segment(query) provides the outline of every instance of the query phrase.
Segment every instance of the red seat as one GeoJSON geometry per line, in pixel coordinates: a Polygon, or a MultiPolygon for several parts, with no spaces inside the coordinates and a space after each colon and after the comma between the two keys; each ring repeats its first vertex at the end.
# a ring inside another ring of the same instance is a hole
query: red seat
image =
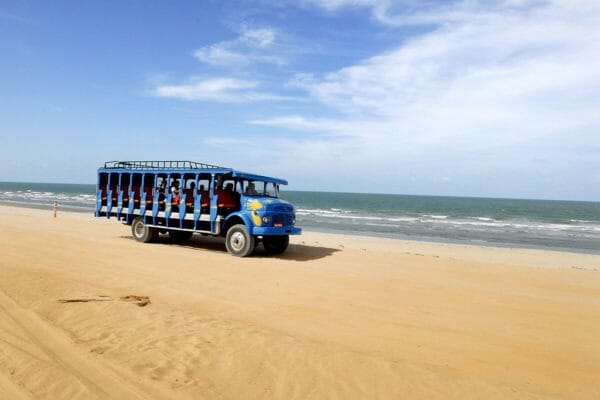
{"type": "Polygon", "coordinates": [[[116,202],[118,197],[118,187],[115,185],[111,185],[110,190],[111,188],[112,194],[112,198],[113,202],[116,202]]]}
{"type": "Polygon", "coordinates": [[[139,202],[140,200],[140,187],[138,186],[134,186],[132,187],[134,194],[134,202],[139,202]]]}
{"type": "Polygon", "coordinates": [[[152,194],[153,189],[152,187],[146,186],[144,187],[144,191],[146,194],[146,202],[147,204],[151,204],[153,200],[153,192],[152,194]]]}
{"type": "Polygon", "coordinates": [[[199,193],[201,196],[201,207],[209,207],[210,201],[209,196],[209,192],[207,191],[200,191],[199,193]]]}
{"type": "Polygon", "coordinates": [[[218,208],[226,208],[230,209],[234,208],[238,208],[238,202],[234,192],[222,190],[217,190],[216,193],[218,196],[218,208]]]}
{"type": "Polygon", "coordinates": [[[194,190],[192,189],[185,189],[184,192],[186,196],[186,206],[193,206],[194,202],[194,190]]]}

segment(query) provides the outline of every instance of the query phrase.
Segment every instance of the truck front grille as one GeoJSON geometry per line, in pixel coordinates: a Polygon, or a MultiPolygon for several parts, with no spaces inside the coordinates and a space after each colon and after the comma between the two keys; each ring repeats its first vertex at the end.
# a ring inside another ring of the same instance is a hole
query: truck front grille
{"type": "Polygon", "coordinates": [[[273,224],[276,225],[281,224],[285,226],[293,225],[293,216],[289,214],[274,214],[273,219],[273,224]]]}

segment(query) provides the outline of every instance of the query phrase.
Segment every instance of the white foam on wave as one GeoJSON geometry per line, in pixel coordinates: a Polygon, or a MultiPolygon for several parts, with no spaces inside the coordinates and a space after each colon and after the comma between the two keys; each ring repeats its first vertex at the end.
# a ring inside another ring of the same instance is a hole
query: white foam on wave
{"type": "Polygon", "coordinates": [[[349,210],[342,209],[338,208],[330,208],[331,211],[334,212],[345,214],[354,213],[353,211],[349,210]]]}
{"type": "Polygon", "coordinates": [[[25,204],[43,204],[52,203],[56,200],[60,203],[73,207],[89,208],[94,206],[95,195],[78,193],[74,194],[62,193],[63,192],[36,191],[28,189],[29,190],[8,191],[0,192],[0,200],[8,201],[25,204]]]}
{"type": "Polygon", "coordinates": [[[370,226],[400,227],[418,224],[433,226],[442,225],[459,229],[472,229],[478,231],[482,229],[494,231],[517,231],[560,232],[582,235],[596,235],[600,230],[600,223],[581,224],[580,220],[578,224],[558,223],[546,223],[538,221],[516,220],[497,220],[493,218],[480,216],[453,218],[447,215],[425,214],[418,216],[391,216],[360,214],[346,210],[343,214],[341,209],[298,209],[297,213],[300,217],[319,218],[319,222],[332,223],[338,224],[343,221],[370,226]]]}
{"type": "Polygon", "coordinates": [[[385,218],[384,220],[391,222],[415,222],[420,221],[420,218],[416,217],[394,217],[390,218],[385,218]]]}

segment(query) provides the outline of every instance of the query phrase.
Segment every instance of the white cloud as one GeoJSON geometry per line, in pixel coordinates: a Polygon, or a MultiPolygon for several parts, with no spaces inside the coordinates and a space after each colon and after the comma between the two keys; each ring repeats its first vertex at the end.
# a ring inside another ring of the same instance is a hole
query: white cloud
{"type": "MultiPolygon", "coordinates": [[[[191,77],[184,84],[170,85],[164,85],[165,77],[159,76],[148,81],[155,87],[151,93],[156,96],[189,100],[232,102],[244,102],[278,100],[299,100],[297,98],[256,90],[261,84],[258,80],[240,79],[233,77],[215,77],[205,78],[191,77]]],[[[277,38],[277,34],[275,30],[268,28],[260,28],[252,29],[242,26],[238,37],[232,40],[216,43],[194,51],[194,57],[204,63],[216,66],[236,69],[245,67],[254,62],[280,64],[284,63],[280,57],[270,54],[277,38]]]]}
{"type": "Polygon", "coordinates": [[[270,100],[290,100],[288,98],[274,94],[257,91],[253,90],[259,86],[259,82],[255,81],[230,78],[214,78],[208,79],[192,78],[187,83],[179,85],[161,85],[154,89],[153,94],[159,97],[173,98],[191,101],[195,100],[206,101],[235,102],[257,101],[270,100]]]}
{"type": "MultiPolygon", "coordinates": [[[[550,2],[546,0],[450,0],[442,2],[427,0],[304,0],[304,3],[314,5],[330,12],[334,12],[350,8],[369,8],[374,19],[381,23],[394,26],[427,25],[436,25],[469,20],[486,14],[503,13],[508,11],[518,12],[550,2]]],[[[583,0],[589,4],[593,4],[593,0],[583,0]]]]}
{"type": "Polygon", "coordinates": [[[242,30],[242,34],[238,40],[238,41],[247,45],[250,47],[260,47],[264,48],[274,43],[276,37],[275,30],[266,28],[253,29],[249,29],[244,27],[242,30]]]}
{"type": "Polygon", "coordinates": [[[253,62],[277,64],[280,65],[284,63],[281,57],[270,54],[269,49],[274,43],[277,37],[275,30],[267,28],[250,29],[242,26],[240,35],[236,38],[232,40],[220,42],[200,48],[193,53],[195,58],[204,63],[219,66],[238,67],[247,65],[253,62]]]}
{"type": "Polygon", "coordinates": [[[336,10],[341,8],[350,7],[372,7],[383,6],[390,2],[387,1],[377,0],[306,0],[303,2],[310,4],[314,4],[327,10],[336,10]]]}
{"type": "MultiPolygon", "coordinates": [[[[288,112],[264,114],[246,122],[265,128],[260,141],[244,145],[239,158],[255,156],[292,179],[302,180],[307,175],[315,176],[315,187],[343,190],[344,185],[361,180],[372,186],[360,190],[426,192],[444,182],[455,190],[452,194],[553,197],[553,182],[536,185],[541,180],[539,171],[553,171],[552,179],[574,183],[555,192],[556,197],[571,197],[575,186],[592,185],[598,177],[592,173],[600,167],[597,150],[582,158],[580,148],[600,148],[600,115],[600,29],[600,3],[588,1],[499,1],[491,3],[464,1],[426,8],[419,2],[322,0],[321,8],[336,12],[344,7],[369,7],[377,21],[389,25],[427,24],[428,31],[420,30],[387,51],[340,69],[321,74],[309,70],[290,79],[288,89],[303,90],[313,102],[288,112]],[[306,135],[279,135],[284,128],[311,133],[306,135]],[[380,189],[380,180],[387,183],[386,189],[380,189]],[[282,155],[280,165],[274,155],[282,155]]],[[[258,81],[232,78],[204,79],[195,78],[181,85],[158,86],[155,95],[189,100],[242,101],[288,99],[274,94],[262,92],[258,81]]],[[[237,39],[204,48],[205,62],[215,65],[242,65],[266,56],[277,40],[276,32],[255,30],[241,33],[237,39]]],[[[227,138],[209,138],[206,143],[214,146],[235,144],[227,138]]]]}
{"type": "Polygon", "coordinates": [[[251,144],[252,142],[248,140],[244,139],[229,137],[215,136],[211,136],[203,139],[203,143],[210,146],[219,147],[226,147],[230,148],[230,146],[238,146],[242,145],[246,146],[251,144]]]}
{"type": "Polygon", "coordinates": [[[346,133],[348,130],[348,124],[342,121],[338,121],[329,119],[308,119],[304,117],[296,115],[289,115],[291,116],[278,117],[261,119],[249,120],[248,123],[258,125],[290,128],[295,129],[306,130],[325,131],[331,133],[346,133]]]}
{"type": "Polygon", "coordinates": [[[223,46],[222,44],[216,44],[214,45],[206,46],[194,52],[194,57],[199,60],[207,64],[222,65],[238,65],[247,64],[248,62],[247,56],[227,49],[227,46],[223,46]]]}
{"type": "MultiPolygon", "coordinates": [[[[566,132],[579,126],[597,126],[600,101],[600,32],[597,27],[600,22],[600,13],[561,5],[550,5],[517,13],[507,10],[503,13],[483,14],[472,20],[450,24],[412,39],[394,50],[375,56],[360,63],[322,76],[302,75],[293,80],[293,85],[304,88],[311,96],[327,106],[346,114],[346,133],[373,138],[382,137],[389,143],[401,144],[406,142],[437,143],[452,141],[468,146],[491,145],[490,140],[506,144],[531,140],[551,133],[566,132]]],[[[318,123],[325,129],[339,129],[340,125],[304,117],[300,125],[296,116],[288,121],[290,127],[297,128],[301,125],[313,130],[318,123]]],[[[282,123],[286,121],[285,115],[271,120],[282,123]]]]}
{"type": "MultiPolygon", "coordinates": [[[[532,159],[544,158],[543,169],[578,171],[577,182],[592,182],[592,170],[599,164],[565,145],[574,144],[574,149],[600,147],[600,67],[600,2],[513,2],[494,3],[489,9],[483,9],[480,3],[462,2],[453,10],[445,10],[448,20],[436,28],[406,40],[399,46],[350,66],[325,74],[306,73],[297,75],[289,84],[307,91],[309,96],[342,117],[332,118],[312,117],[306,112],[263,117],[250,123],[342,136],[353,157],[334,161],[339,170],[359,176],[355,160],[369,160],[362,173],[388,174],[390,179],[400,182],[402,176],[440,181],[448,177],[454,182],[479,182],[479,187],[471,190],[473,195],[489,184],[488,195],[511,195],[511,190],[520,191],[522,196],[534,196],[526,187],[534,187],[538,165],[532,159]],[[522,177],[523,181],[510,182],[507,177],[522,177]],[[505,191],[492,189],[493,185],[504,185],[505,191]],[[457,18],[459,14],[473,16],[469,18],[457,18]]],[[[315,170],[326,169],[334,160],[319,155],[308,156],[315,170]]],[[[420,19],[434,21],[442,14],[435,8],[429,12],[420,11],[420,19]]],[[[330,3],[333,8],[350,4],[342,0],[330,3]]],[[[373,7],[386,2],[361,2],[373,7]]],[[[552,193],[552,183],[547,183],[546,193],[552,193]]]]}

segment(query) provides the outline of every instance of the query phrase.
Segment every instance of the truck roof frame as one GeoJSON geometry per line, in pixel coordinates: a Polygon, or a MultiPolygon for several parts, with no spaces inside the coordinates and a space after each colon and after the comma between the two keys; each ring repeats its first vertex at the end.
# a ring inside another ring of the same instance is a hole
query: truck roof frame
{"type": "Polygon", "coordinates": [[[230,174],[234,177],[250,180],[254,180],[270,182],[284,185],[288,184],[287,180],[244,172],[227,167],[223,167],[205,163],[191,161],[175,160],[146,160],[142,161],[134,160],[129,161],[109,161],[104,163],[104,167],[98,169],[98,172],[136,172],[141,173],[146,171],[153,173],[200,173],[223,174],[230,174]]]}

